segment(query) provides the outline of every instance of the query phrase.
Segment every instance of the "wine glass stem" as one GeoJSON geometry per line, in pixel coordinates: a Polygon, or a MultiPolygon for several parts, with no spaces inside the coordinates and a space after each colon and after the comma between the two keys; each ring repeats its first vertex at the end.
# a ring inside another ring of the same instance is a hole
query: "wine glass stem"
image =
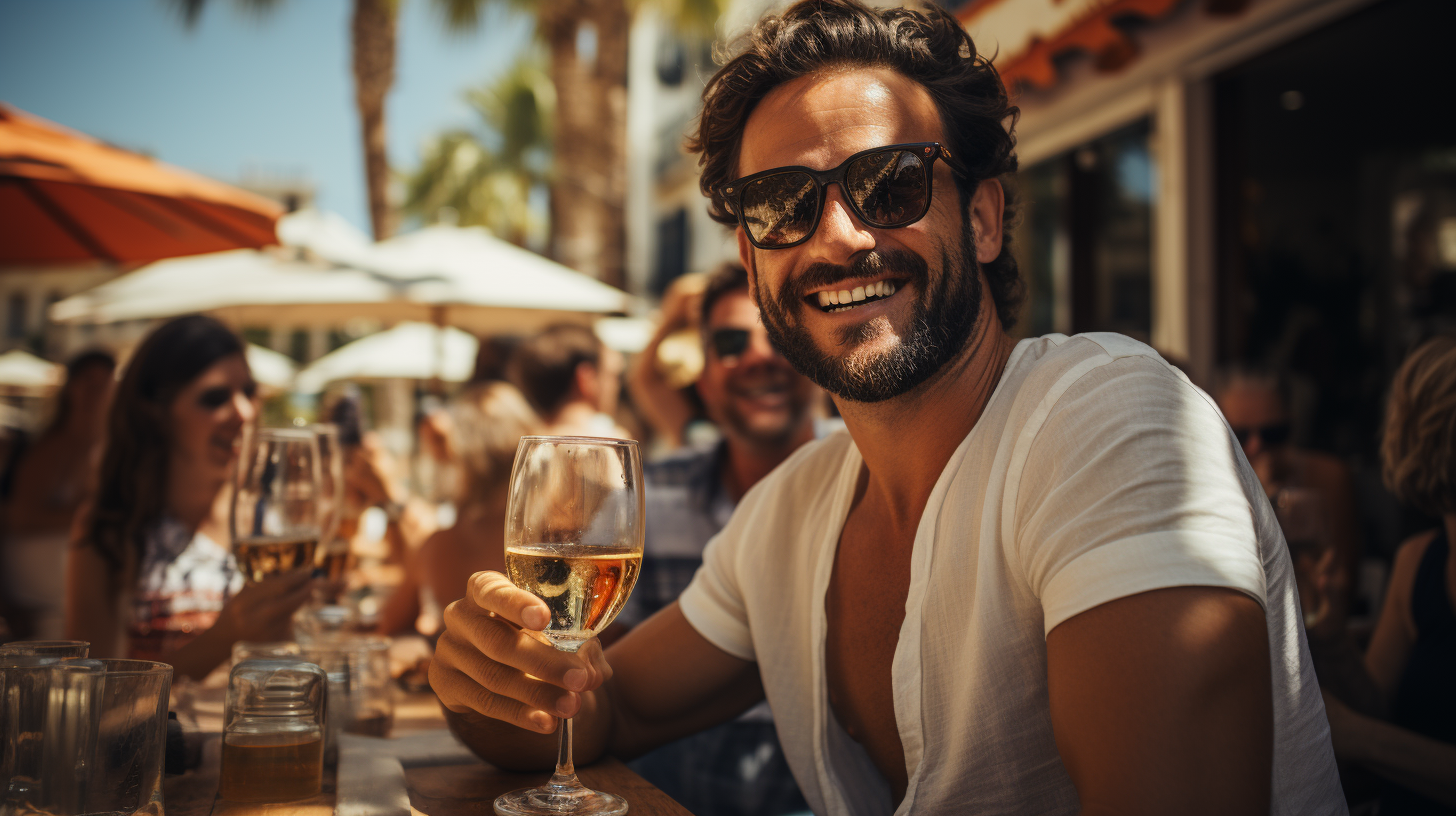
{"type": "Polygon", "coordinates": [[[574,766],[572,754],[572,718],[561,718],[561,726],[558,730],[559,739],[558,744],[558,758],[555,772],[548,783],[548,787],[555,789],[563,788],[578,789],[582,786],[574,771],[574,766]]]}

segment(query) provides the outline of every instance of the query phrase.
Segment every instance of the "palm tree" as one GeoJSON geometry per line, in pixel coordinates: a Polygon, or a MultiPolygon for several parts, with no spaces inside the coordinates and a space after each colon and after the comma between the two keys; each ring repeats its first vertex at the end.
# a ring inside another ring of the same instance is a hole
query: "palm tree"
{"type": "MultiPolygon", "coordinates": [[[[351,31],[352,66],[354,75],[356,104],[359,113],[372,232],[376,240],[387,238],[393,231],[393,214],[388,202],[388,184],[389,176],[385,121],[385,99],[393,83],[396,46],[396,24],[399,0],[353,0],[351,31]]],[[[432,0],[451,30],[463,30],[474,25],[483,0],[432,0]]],[[[209,0],[169,0],[170,5],[177,9],[189,29],[196,24],[209,0]]],[[[283,0],[233,0],[236,4],[253,13],[264,15],[276,8],[283,0]]]]}
{"type": "Polygon", "coordinates": [[[479,116],[481,127],[474,130],[453,130],[440,135],[427,147],[420,167],[406,177],[406,198],[402,210],[425,221],[454,220],[456,224],[485,226],[495,234],[521,246],[539,246],[544,243],[547,220],[538,216],[531,202],[532,194],[545,188],[551,177],[552,118],[556,107],[554,89],[541,66],[541,54],[528,54],[494,84],[466,93],[466,99],[479,116]]]}
{"type": "MultiPolygon", "coordinates": [[[[495,0],[534,13],[539,35],[549,51],[548,74],[556,92],[554,148],[555,166],[550,198],[550,254],[559,262],[618,287],[625,287],[625,241],[627,62],[628,38],[632,13],[650,4],[686,33],[711,36],[727,0],[495,0]]],[[[476,18],[462,14],[455,22],[468,25],[476,18]]],[[[469,14],[479,14],[477,5],[469,14]]]]}

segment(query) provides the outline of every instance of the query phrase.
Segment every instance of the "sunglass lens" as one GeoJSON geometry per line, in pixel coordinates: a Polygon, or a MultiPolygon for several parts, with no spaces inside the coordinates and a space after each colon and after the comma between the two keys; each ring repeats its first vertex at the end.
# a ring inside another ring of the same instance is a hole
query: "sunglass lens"
{"type": "Polygon", "coordinates": [[[748,346],[749,332],[743,329],[718,329],[712,333],[711,340],[715,353],[720,359],[725,358],[736,357],[742,354],[748,346]]]}
{"type": "Polygon", "coordinates": [[[773,175],[751,181],[744,188],[741,199],[744,221],[750,235],[758,245],[771,247],[790,244],[803,239],[811,231],[817,216],[818,198],[816,185],[812,177],[804,173],[792,172],[773,175]]]}
{"type": "Polygon", "coordinates": [[[887,150],[864,156],[856,160],[847,168],[846,183],[850,197],[868,223],[883,227],[896,227],[915,221],[924,215],[928,205],[926,165],[918,153],[907,150],[887,150]]]}

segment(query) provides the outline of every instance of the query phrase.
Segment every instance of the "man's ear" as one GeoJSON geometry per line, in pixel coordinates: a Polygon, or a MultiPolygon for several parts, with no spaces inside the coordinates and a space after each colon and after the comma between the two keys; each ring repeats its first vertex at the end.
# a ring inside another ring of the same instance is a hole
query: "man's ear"
{"type": "Polygon", "coordinates": [[[740,261],[747,272],[749,295],[756,307],[760,306],[758,299],[758,290],[756,276],[756,269],[753,262],[753,247],[742,227],[735,228],[735,234],[737,239],[740,261]]]}
{"type": "Polygon", "coordinates": [[[970,217],[974,230],[976,257],[978,262],[984,264],[995,260],[1001,252],[1005,191],[997,178],[980,181],[970,203],[970,217]]]}

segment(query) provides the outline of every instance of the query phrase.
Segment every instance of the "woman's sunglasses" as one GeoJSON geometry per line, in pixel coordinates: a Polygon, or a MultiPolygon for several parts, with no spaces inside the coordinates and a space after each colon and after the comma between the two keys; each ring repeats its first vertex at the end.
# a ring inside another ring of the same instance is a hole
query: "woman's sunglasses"
{"type": "Polygon", "coordinates": [[[930,142],[892,145],[855,153],[834,169],[820,171],[801,166],[781,167],[757,173],[720,185],[716,191],[725,200],[754,246],[761,249],[786,249],[807,241],[818,227],[828,184],[838,183],[856,217],[869,226],[880,228],[905,227],[921,219],[930,208],[934,159],[943,157],[951,168],[965,177],[965,170],[942,144],[930,142]]]}

